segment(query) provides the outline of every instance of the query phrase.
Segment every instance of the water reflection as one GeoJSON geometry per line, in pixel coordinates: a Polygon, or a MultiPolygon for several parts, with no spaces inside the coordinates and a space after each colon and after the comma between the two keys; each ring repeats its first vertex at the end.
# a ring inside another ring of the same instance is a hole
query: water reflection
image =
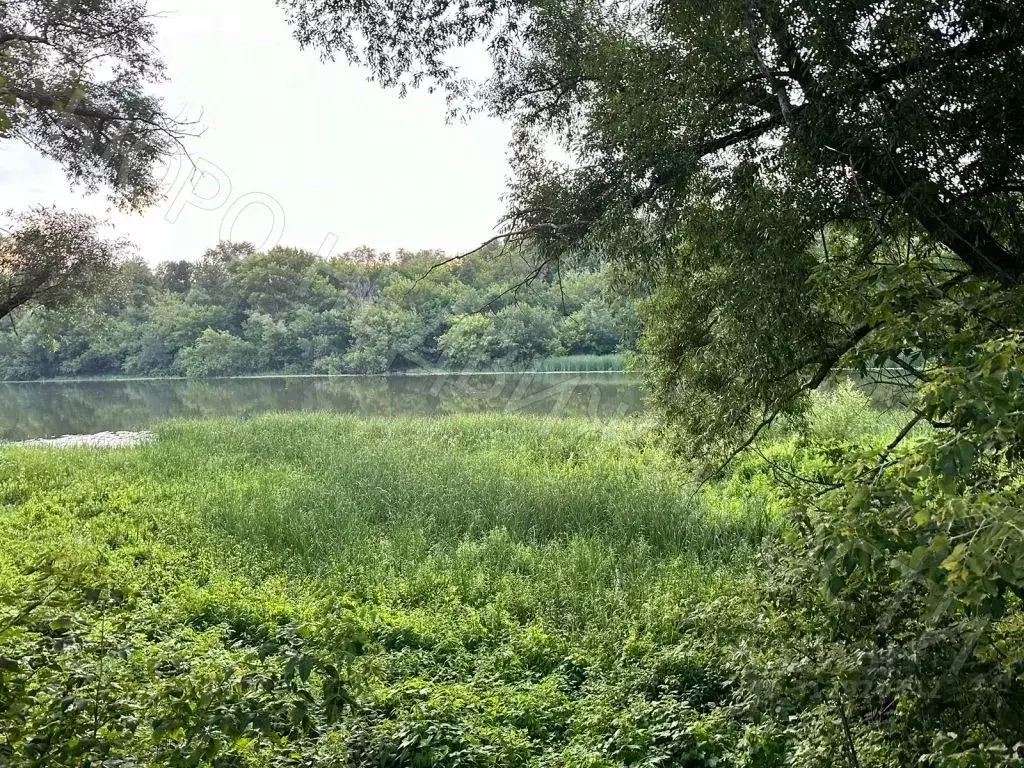
{"type": "Polygon", "coordinates": [[[512,374],[479,376],[410,376],[383,378],[313,377],[273,377],[203,380],[155,380],[11,383],[0,384],[0,440],[15,440],[111,430],[137,430],[170,418],[203,418],[230,415],[251,415],[264,412],[326,410],[375,416],[396,415],[423,415],[489,411],[600,418],[612,418],[632,414],[642,409],[642,397],[635,382],[622,374],[512,374]]]}

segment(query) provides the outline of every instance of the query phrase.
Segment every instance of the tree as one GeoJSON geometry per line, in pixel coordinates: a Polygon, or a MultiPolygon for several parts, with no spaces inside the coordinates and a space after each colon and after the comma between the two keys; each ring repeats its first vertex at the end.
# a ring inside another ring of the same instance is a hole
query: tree
{"type": "Polygon", "coordinates": [[[457,366],[476,367],[489,363],[497,357],[498,341],[493,318],[482,314],[456,316],[447,331],[439,337],[437,346],[446,361],[457,366]]]}
{"type": "Polygon", "coordinates": [[[497,354],[499,358],[511,362],[527,362],[550,353],[554,339],[555,321],[554,313],[543,308],[522,304],[512,304],[495,314],[494,321],[497,354]]]}
{"type": "Polygon", "coordinates": [[[208,328],[202,332],[193,345],[182,350],[179,356],[182,367],[188,378],[198,378],[214,376],[228,376],[251,371],[254,363],[254,351],[251,344],[225,331],[218,331],[208,328]]]}
{"type": "Polygon", "coordinates": [[[414,311],[409,311],[389,303],[378,302],[368,306],[355,319],[352,327],[353,343],[351,350],[344,355],[345,362],[351,371],[359,373],[382,373],[392,370],[399,370],[424,362],[421,352],[428,330],[422,317],[414,311]]]}
{"type": "Polygon", "coordinates": [[[251,312],[246,322],[244,337],[255,349],[255,367],[262,371],[276,370],[285,372],[300,370],[303,359],[303,340],[289,328],[285,321],[260,312],[251,312]]]}
{"type": "Polygon", "coordinates": [[[1014,0],[726,0],[722,2],[500,2],[282,0],[301,43],[363,63],[378,82],[400,88],[425,82],[443,87],[455,105],[487,108],[513,120],[515,175],[506,232],[510,242],[528,242],[541,268],[598,253],[616,262],[626,281],[647,296],[644,366],[655,404],[686,450],[715,472],[783,418],[802,415],[810,393],[846,368],[889,379],[903,389],[909,419],[888,444],[831,446],[805,462],[815,471],[792,489],[798,547],[784,562],[795,588],[779,604],[804,618],[806,687],[827,699],[846,735],[842,750],[848,765],[859,765],[857,742],[903,732],[901,764],[1011,765],[1022,729],[1019,626],[1024,585],[1020,483],[1024,466],[1024,18],[1014,0]],[[486,44],[494,69],[485,83],[470,83],[451,62],[453,48],[486,44]],[[569,152],[569,162],[552,161],[544,149],[555,141],[569,152]]]}
{"type": "Polygon", "coordinates": [[[363,63],[386,86],[433,81],[455,95],[472,93],[465,79],[444,55],[452,49],[485,40],[494,63],[493,77],[476,93],[478,102],[518,123],[519,198],[510,220],[535,238],[568,247],[602,231],[602,224],[671,224],[705,202],[709,188],[719,188],[726,202],[737,202],[759,182],[771,181],[782,206],[800,199],[800,227],[789,233],[794,241],[839,218],[875,218],[894,205],[933,241],[942,243],[976,275],[1007,284],[1019,284],[1024,271],[1018,207],[1024,168],[1020,96],[1024,59],[1024,22],[1013,0],[920,0],[894,5],[876,0],[729,0],[709,9],[701,2],[632,4],[561,2],[540,7],[508,0],[497,3],[406,2],[386,13],[378,2],[283,0],[301,43],[363,63]],[[578,164],[555,173],[531,141],[540,133],[568,139],[578,164]]]}
{"type": "Polygon", "coordinates": [[[332,293],[328,282],[320,268],[320,263],[315,254],[298,249],[277,247],[265,253],[254,253],[238,262],[234,279],[238,290],[252,310],[274,316],[278,316],[302,304],[317,309],[323,308],[329,303],[332,293]]]}
{"type": "Polygon", "coordinates": [[[577,311],[563,318],[560,325],[558,334],[560,343],[569,354],[610,354],[619,347],[621,335],[614,315],[610,307],[599,300],[594,299],[588,302],[577,311]]]}
{"type": "Polygon", "coordinates": [[[124,241],[106,239],[100,236],[101,226],[97,220],[85,214],[59,211],[51,208],[37,208],[13,217],[12,227],[0,236],[0,318],[31,301],[35,301],[47,306],[55,306],[72,300],[98,287],[117,261],[127,253],[128,245],[124,241]]]}
{"type": "MultiPolygon", "coordinates": [[[[0,142],[21,142],[59,163],[72,183],[92,192],[105,187],[114,202],[126,209],[139,210],[156,201],[159,190],[154,167],[186,138],[190,126],[169,116],[158,98],[147,93],[147,88],[163,78],[163,65],[154,53],[155,31],[143,0],[22,0],[0,3],[0,142]]],[[[120,247],[97,237],[98,222],[83,215],[40,208],[22,215],[3,239],[3,270],[9,286],[0,306],[0,317],[36,298],[51,303],[75,297],[95,283],[95,278],[112,264],[120,247]]]]}
{"type": "Polygon", "coordinates": [[[185,260],[162,262],[157,269],[157,276],[163,289],[170,292],[183,294],[188,292],[192,286],[194,266],[190,261],[185,260]]]}

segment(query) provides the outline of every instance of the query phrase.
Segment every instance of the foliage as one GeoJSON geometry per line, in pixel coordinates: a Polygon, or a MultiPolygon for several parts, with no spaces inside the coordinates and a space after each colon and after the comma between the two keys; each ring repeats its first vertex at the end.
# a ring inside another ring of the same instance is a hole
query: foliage
{"type": "Polygon", "coordinates": [[[92,191],[104,186],[119,205],[138,210],[154,202],[160,190],[153,166],[169,155],[187,134],[190,127],[167,114],[160,100],[148,92],[150,87],[164,79],[164,68],[154,51],[155,29],[145,3],[138,0],[21,0],[0,5],[0,140],[23,142],[60,163],[71,182],[92,191]]]}
{"type": "MultiPolygon", "coordinates": [[[[560,2],[546,4],[409,2],[386,13],[380,4],[348,1],[282,0],[300,43],[365,65],[372,77],[389,86],[428,83],[513,121],[518,178],[510,219],[513,227],[563,253],[591,237],[605,247],[624,246],[623,256],[650,262],[675,253],[682,233],[692,238],[705,221],[705,234],[725,235],[723,245],[756,228],[767,243],[785,239],[794,255],[828,224],[854,221],[893,221],[950,250],[975,276],[1008,285],[1019,283],[1023,268],[1019,210],[1024,141],[1014,107],[1024,78],[1024,27],[1015,5],[1007,0],[973,3],[956,0],[916,0],[895,5],[877,0],[777,0],[755,3],[730,0],[707,10],[703,4],[560,2]],[[451,50],[486,42],[494,73],[483,84],[473,84],[450,59],[451,50]],[[560,141],[574,162],[554,163],[541,150],[546,139],[560,141]]],[[[720,241],[715,237],[687,244],[709,250],[720,241]]]]}
{"type": "Polygon", "coordinates": [[[676,466],[636,425],[499,417],[367,421],[319,415],[166,425],[156,445],[113,451],[7,448],[0,460],[0,534],[8,544],[0,556],[0,761],[12,766],[110,764],[191,766],[359,764],[422,765],[618,764],[630,757],[680,754],[670,734],[686,732],[686,749],[705,765],[743,731],[717,655],[700,649],[714,631],[751,622],[747,569],[750,553],[771,526],[765,515],[738,518],[681,496],[676,466]],[[720,601],[715,629],[684,630],[711,599],[720,601]],[[729,729],[718,736],[707,731],[717,721],[729,729]]]}
{"type": "MultiPolygon", "coordinates": [[[[154,49],[155,28],[142,0],[20,0],[0,4],[0,143],[22,142],[60,165],[71,183],[93,193],[102,187],[121,208],[138,211],[155,202],[160,190],[154,168],[178,147],[190,127],[166,113],[160,100],[148,92],[150,87],[163,79],[163,66],[154,49]]],[[[0,241],[0,274],[7,286],[0,298],[0,319],[26,304],[65,305],[96,288],[125,250],[125,243],[102,238],[98,220],[84,214],[37,207],[17,214],[0,241]]]]}
{"type": "Polygon", "coordinates": [[[82,293],[95,290],[103,279],[108,277],[114,265],[125,253],[127,246],[124,241],[102,238],[100,222],[85,214],[63,212],[50,208],[37,208],[14,217],[10,227],[0,238],[0,275],[5,285],[0,295],[0,319],[33,300],[49,307],[68,303],[82,293]]]}
{"type": "Polygon", "coordinates": [[[367,306],[353,324],[354,348],[345,355],[345,360],[350,370],[360,373],[382,373],[394,368],[405,368],[418,362],[416,358],[426,339],[427,329],[424,319],[415,311],[407,312],[393,306],[381,303],[375,303],[367,306]]]}
{"type": "Polygon", "coordinates": [[[238,374],[251,370],[253,363],[253,349],[250,344],[226,331],[218,331],[208,328],[201,333],[192,346],[182,349],[179,356],[180,363],[186,375],[192,378],[238,374]]]}
{"type": "MultiPolygon", "coordinates": [[[[493,300],[524,277],[514,263],[503,264],[500,247],[428,272],[441,256],[435,253],[374,254],[368,250],[327,261],[296,249],[278,248],[259,254],[246,244],[221,243],[196,262],[177,261],[150,268],[140,261],[128,260],[104,271],[104,280],[89,283],[98,290],[64,310],[27,307],[15,314],[15,326],[0,333],[0,377],[12,379],[85,375],[184,375],[196,377],[254,372],[309,373],[378,373],[452,366],[464,369],[521,366],[567,348],[594,355],[633,344],[636,309],[631,302],[607,298],[610,274],[586,269],[563,273],[560,285],[553,280],[533,284],[519,295],[493,300]]],[[[82,288],[90,252],[78,250],[68,241],[76,260],[69,261],[60,277],[65,283],[48,289],[56,299],[82,288]]],[[[50,251],[51,260],[64,251],[50,251]]]]}
{"type": "Polygon", "coordinates": [[[497,352],[500,357],[513,362],[530,360],[545,355],[551,351],[555,340],[556,323],[554,311],[545,308],[520,304],[516,304],[505,307],[496,314],[494,320],[497,352]]]}
{"type": "MultiPolygon", "coordinates": [[[[863,396],[843,388],[817,400],[804,423],[783,423],[721,483],[687,485],[685,468],[640,424],[482,416],[364,421],[336,415],[284,416],[165,425],[154,445],[111,451],[8,448],[2,458],[0,533],[11,545],[0,554],[0,717],[5,764],[81,765],[85,760],[127,760],[143,765],[303,765],[316,764],[596,765],[791,766],[1020,765],[1010,739],[1021,731],[1023,626],[1013,597],[974,657],[953,640],[973,640],[980,614],[962,613],[958,635],[924,636],[908,658],[906,642],[918,637],[919,605],[932,597],[923,581],[892,583],[893,557],[850,570],[835,594],[823,588],[816,565],[779,541],[801,533],[781,525],[793,474],[823,472],[840,453],[888,443],[901,427],[896,416],[879,419],[863,396]],[[849,598],[868,590],[876,602],[849,598]]],[[[911,554],[896,531],[888,555],[911,554]]],[[[845,519],[869,528],[877,523],[863,514],[845,519]]],[[[937,431],[922,426],[916,437],[927,443],[937,431]]],[[[875,557],[854,549],[838,559],[875,557]]]]}
{"type": "Polygon", "coordinates": [[[438,339],[438,348],[446,360],[456,365],[473,367],[485,364],[495,358],[498,339],[495,331],[493,318],[480,314],[462,315],[452,318],[451,327],[438,339]]]}
{"type": "Polygon", "coordinates": [[[590,300],[579,310],[562,319],[559,335],[562,344],[568,354],[574,355],[590,353],[600,355],[612,354],[619,348],[621,333],[619,325],[611,307],[599,300],[590,300]]]}
{"type": "MultiPolygon", "coordinates": [[[[847,732],[854,714],[906,735],[915,759],[930,764],[991,765],[1019,762],[1020,724],[1007,725],[1006,712],[1017,710],[1018,659],[1001,648],[1006,627],[1019,622],[1024,544],[1019,535],[1022,384],[1019,371],[1024,274],[1024,132],[1024,20],[1015,2],[948,0],[791,0],[699,2],[407,3],[385,10],[376,2],[284,0],[301,43],[363,63],[386,86],[427,81],[511,119],[516,177],[507,220],[509,236],[530,241],[540,268],[598,253],[647,295],[641,361],[656,407],[682,449],[713,475],[782,419],[805,415],[810,394],[843,369],[896,380],[907,423],[886,441],[819,447],[811,476],[788,468],[801,481],[790,493],[798,527],[781,584],[795,581],[807,613],[809,674],[823,680],[834,727],[847,732]],[[489,80],[475,89],[450,62],[452,50],[484,42],[494,66],[489,80]],[[555,141],[570,157],[554,162],[546,150],[555,141]],[[961,693],[979,688],[991,691],[988,702],[961,693]]],[[[853,733],[841,753],[850,766],[891,759],[853,733]]]]}

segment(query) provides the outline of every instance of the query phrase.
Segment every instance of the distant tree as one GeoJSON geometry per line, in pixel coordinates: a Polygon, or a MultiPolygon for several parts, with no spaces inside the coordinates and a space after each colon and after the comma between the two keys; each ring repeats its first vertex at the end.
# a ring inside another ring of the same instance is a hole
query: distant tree
{"type": "Polygon", "coordinates": [[[232,375],[249,372],[254,366],[254,350],[251,344],[225,331],[218,331],[208,328],[202,332],[193,345],[181,350],[179,357],[182,368],[186,375],[191,378],[232,375]]]}
{"type": "Polygon", "coordinates": [[[192,286],[192,281],[194,265],[186,260],[162,262],[158,267],[156,273],[163,289],[169,292],[183,294],[188,292],[192,286]]]}
{"type": "Polygon", "coordinates": [[[199,261],[192,268],[192,289],[187,296],[189,302],[220,307],[227,311],[229,324],[236,330],[240,330],[245,318],[246,301],[239,291],[234,272],[242,260],[256,252],[254,246],[245,242],[238,243],[222,241],[215,246],[206,250],[199,261]]]}
{"type": "Polygon", "coordinates": [[[498,352],[498,338],[493,318],[483,314],[461,315],[452,319],[451,325],[439,339],[437,344],[439,352],[448,363],[457,366],[475,367],[484,365],[494,360],[498,352]]]}
{"type": "Polygon", "coordinates": [[[517,303],[504,308],[494,315],[494,325],[497,338],[496,347],[498,357],[509,362],[524,362],[536,359],[551,353],[555,337],[556,315],[551,310],[522,303],[517,303]]]}
{"type": "Polygon", "coordinates": [[[400,370],[423,362],[422,346],[428,330],[422,317],[418,314],[389,303],[378,302],[368,306],[353,322],[353,346],[344,358],[350,371],[361,373],[381,373],[391,370],[400,370]]]}
{"type": "Polygon", "coordinates": [[[276,319],[270,315],[252,311],[247,319],[243,336],[245,340],[252,344],[255,353],[254,364],[258,370],[274,370],[288,372],[301,372],[305,356],[302,340],[283,319],[276,319]]]}
{"type": "Polygon", "coordinates": [[[107,295],[115,291],[118,299],[127,306],[142,307],[152,304],[160,287],[160,282],[148,264],[139,255],[135,255],[118,263],[110,278],[110,283],[102,292],[107,295]]]}
{"type": "Polygon", "coordinates": [[[148,374],[166,374],[179,372],[179,352],[193,345],[206,329],[225,330],[227,323],[227,312],[224,307],[185,302],[177,294],[163,294],[156,303],[149,308],[148,315],[140,321],[135,322],[135,332],[128,342],[129,349],[124,360],[124,372],[135,375],[148,374]]]}
{"type": "Polygon", "coordinates": [[[598,300],[590,300],[577,311],[563,318],[558,329],[558,340],[566,353],[573,354],[610,354],[620,346],[621,334],[615,316],[608,305],[598,300]]]}
{"type": "Polygon", "coordinates": [[[364,245],[365,246],[359,246],[343,254],[341,259],[357,264],[365,266],[380,266],[393,261],[390,253],[384,251],[380,251],[364,245]]]}
{"type": "Polygon", "coordinates": [[[243,259],[257,252],[254,244],[244,241],[232,241],[222,240],[215,245],[205,250],[199,263],[207,265],[216,265],[227,267],[235,265],[243,259]]]}
{"type": "Polygon", "coordinates": [[[340,373],[342,355],[350,348],[352,341],[352,317],[354,309],[347,294],[340,294],[332,308],[319,312],[306,308],[300,308],[291,314],[288,321],[289,329],[299,341],[302,351],[302,361],[307,370],[315,370],[318,366],[317,361],[328,357],[332,362],[320,364],[320,368],[327,365],[330,373],[340,373]]]}
{"type": "MultiPolygon", "coordinates": [[[[299,249],[277,248],[265,253],[249,252],[250,246],[222,243],[197,262],[173,262],[152,268],[137,258],[124,259],[94,282],[97,288],[72,306],[26,310],[17,323],[29,323],[20,341],[13,327],[0,328],[0,369],[17,378],[110,374],[161,375],[185,373],[185,360],[196,377],[217,345],[202,343],[199,352],[181,353],[195,347],[206,329],[227,333],[249,344],[244,370],[291,372],[383,372],[415,366],[455,365],[486,366],[505,357],[517,361],[560,351],[560,289],[553,284],[525,291],[517,302],[495,302],[499,311],[482,313],[477,310],[508,286],[485,281],[509,279],[506,267],[464,271],[452,263],[419,280],[425,266],[439,262],[436,252],[417,252],[406,260],[367,265],[340,259],[325,261],[299,249]]],[[[601,279],[568,271],[564,275],[565,306],[582,309],[581,301],[599,302],[601,279]]],[[[593,329],[586,325],[584,344],[594,347],[593,329]]],[[[596,305],[587,311],[606,318],[596,305]]]]}
{"type": "Polygon", "coordinates": [[[329,306],[333,298],[333,292],[328,281],[321,268],[322,263],[313,253],[299,249],[278,247],[264,253],[255,253],[240,261],[235,268],[233,279],[248,308],[256,312],[277,316],[302,306],[317,310],[329,306]]]}
{"type": "Polygon", "coordinates": [[[40,307],[33,307],[26,311],[16,333],[5,334],[1,345],[3,362],[0,366],[0,372],[5,379],[35,379],[56,377],[60,372],[60,344],[56,337],[59,320],[54,314],[40,307]]]}

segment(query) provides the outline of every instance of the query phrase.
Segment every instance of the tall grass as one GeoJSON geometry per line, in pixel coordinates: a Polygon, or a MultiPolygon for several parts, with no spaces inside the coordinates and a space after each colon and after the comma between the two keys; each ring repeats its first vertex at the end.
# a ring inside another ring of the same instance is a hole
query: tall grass
{"type": "MultiPolygon", "coordinates": [[[[16,724],[13,744],[60,751],[101,731],[104,749],[134,765],[186,764],[210,742],[230,752],[234,765],[455,765],[524,765],[682,765],[692,754],[720,755],[719,744],[735,743],[744,755],[763,715],[737,705],[735,681],[748,664],[778,668],[785,624],[770,621],[757,591],[759,546],[779,525],[769,476],[748,467],[723,484],[697,490],[679,463],[638,423],[490,415],[365,420],[321,413],[164,424],[154,444],[115,450],[8,447],[0,452],[0,612],[14,632],[0,632],[0,659],[17,659],[18,685],[0,686],[0,725],[16,724]],[[235,712],[285,713],[282,739],[252,729],[240,740],[235,712]],[[329,717],[323,673],[338,677],[357,703],[329,717]],[[76,721],[67,694],[81,688],[86,707],[76,721]],[[76,642],[59,646],[50,635],[74,627],[76,642]],[[178,723],[169,736],[138,723],[178,723]],[[311,677],[293,671],[313,659],[319,666],[311,677]],[[171,747],[184,763],[159,758],[171,747]],[[58,722],[68,738],[49,737],[58,722]],[[676,736],[652,738],[668,725],[676,736]]],[[[871,427],[863,398],[841,393],[809,425],[823,436],[871,427]]],[[[777,449],[790,450],[796,441],[783,433],[777,449]]],[[[763,754],[783,754],[781,736],[763,754]]]]}
{"type": "Polygon", "coordinates": [[[753,494],[738,505],[706,503],[671,455],[655,445],[639,423],[497,415],[466,415],[438,418],[362,419],[348,415],[317,413],[164,423],[154,444],[126,450],[7,448],[0,459],[17,468],[27,493],[56,511],[70,499],[137,499],[160,539],[256,583],[286,578],[370,600],[407,605],[500,605],[523,620],[541,621],[566,631],[583,631],[603,642],[623,635],[654,594],[695,595],[722,579],[744,578],[745,563],[775,526],[768,499],[753,494]]]}
{"type": "Polygon", "coordinates": [[[541,359],[531,366],[531,370],[543,372],[573,372],[626,371],[629,355],[623,354],[555,356],[541,359]]]}
{"type": "MultiPolygon", "coordinates": [[[[535,372],[556,373],[563,372],[572,373],[595,372],[622,372],[627,370],[630,353],[617,353],[604,355],[588,354],[553,356],[540,358],[530,361],[516,363],[498,362],[487,364],[480,368],[475,368],[463,372],[488,373],[514,373],[535,372]]],[[[453,368],[443,368],[435,371],[414,370],[413,373],[453,373],[453,368]]]]}
{"type": "Polygon", "coordinates": [[[360,589],[390,589],[422,595],[450,591],[471,602],[502,592],[556,621],[581,624],[603,614],[609,621],[623,601],[641,602],[651,580],[673,559],[718,569],[740,561],[757,545],[768,524],[765,513],[738,515],[707,510],[668,455],[649,444],[641,427],[622,423],[610,428],[586,421],[474,415],[437,419],[362,420],[345,415],[267,415],[249,421],[179,422],[163,426],[157,443],[141,452],[139,470],[176,494],[186,517],[201,521],[251,568],[331,578],[360,589]]]}

